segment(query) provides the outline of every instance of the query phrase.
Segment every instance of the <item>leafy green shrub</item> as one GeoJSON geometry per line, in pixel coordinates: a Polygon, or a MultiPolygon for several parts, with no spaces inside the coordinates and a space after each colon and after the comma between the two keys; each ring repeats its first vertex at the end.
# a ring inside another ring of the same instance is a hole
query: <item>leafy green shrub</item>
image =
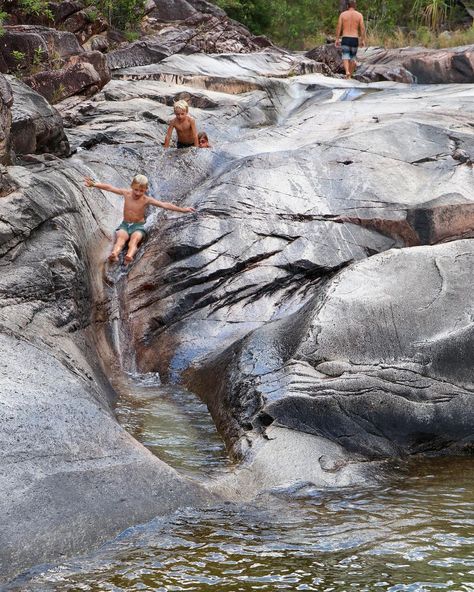
{"type": "Polygon", "coordinates": [[[125,36],[128,42],[133,42],[139,39],[140,35],[140,33],[136,31],[128,30],[126,31],[125,32],[125,36]]]}
{"type": "Polygon", "coordinates": [[[42,16],[48,19],[53,20],[53,15],[49,7],[48,0],[19,0],[18,5],[20,9],[24,14],[29,15],[42,16]]]}
{"type": "Polygon", "coordinates": [[[242,23],[251,29],[254,33],[259,34],[265,33],[271,27],[273,11],[276,5],[280,3],[278,0],[216,0],[216,4],[225,10],[230,17],[242,23]]]}
{"type": "Polygon", "coordinates": [[[60,83],[53,93],[50,102],[52,104],[58,103],[60,101],[64,98],[65,98],[66,89],[64,85],[65,84],[60,83]]]}
{"type": "MultiPolygon", "coordinates": [[[[243,23],[255,34],[266,34],[275,42],[294,49],[301,49],[309,46],[326,34],[334,35],[340,5],[339,0],[213,0],[213,2],[225,10],[229,16],[243,23]]],[[[402,29],[418,29],[422,24],[429,29],[428,33],[421,32],[421,36],[429,44],[434,43],[429,31],[438,31],[442,23],[453,24],[462,21],[460,9],[456,0],[358,0],[357,7],[364,15],[369,38],[379,39],[388,38],[390,42],[403,41],[405,33],[402,29]]]]}
{"type": "Polygon", "coordinates": [[[100,14],[96,8],[92,6],[92,7],[86,9],[85,14],[88,21],[92,23],[96,22],[100,15],[100,14]]]}
{"type": "Polygon", "coordinates": [[[11,54],[15,61],[19,63],[24,60],[25,56],[25,53],[21,51],[15,50],[14,49],[11,53],[11,54]]]}
{"type": "Polygon", "coordinates": [[[8,13],[1,11],[0,12],[0,36],[4,34],[5,30],[3,27],[3,25],[5,21],[8,16],[8,13]]]}
{"type": "Polygon", "coordinates": [[[99,0],[94,3],[98,11],[102,13],[107,20],[109,24],[123,31],[131,29],[140,22],[144,14],[144,8],[145,0],[99,0]]]}

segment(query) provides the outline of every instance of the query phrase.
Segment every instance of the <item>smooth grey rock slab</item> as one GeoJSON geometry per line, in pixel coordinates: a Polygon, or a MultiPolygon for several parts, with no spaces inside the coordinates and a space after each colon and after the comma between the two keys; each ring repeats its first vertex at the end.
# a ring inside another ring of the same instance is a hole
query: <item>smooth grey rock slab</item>
{"type": "Polygon", "coordinates": [[[270,426],[265,433],[265,437],[253,441],[253,447],[242,465],[230,474],[219,479],[207,487],[209,491],[218,493],[237,502],[250,501],[264,492],[275,495],[291,490],[302,490],[307,486],[320,488],[335,487],[348,487],[373,482],[383,474],[382,463],[369,463],[348,453],[343,447],[325,438],[282,427],[270,426]]]}
{"type": "MultiPolygon", "coordinates": [[[[356,79],[364,82],[391,81],[412,84],[423,84],[470,83],[474,82],[474,50],[473,46],[460,47],[443,49],[428,49],[424,47],[410,47],[390,49],[379,47],[360,48],[357,57],[358,67],[355,74],[356,79]]],[[[344,74],[341,49],[332,44],[328,44],[314,48],[305,54],[309,58],[324,63],[333,74],[344,74]]]]}
{"type": "MultiPolygon", "coordinates": [[[[295,55],[274,51],[265,51],[248,54],[221,54],[217,55],[199,54],[188,56],[177,54],[164,59],[160,63],[138,68],[122,69],[115,72],[114,76],[128,79],[135,78],[161,80],[177,83],[185,79],[189,80],[194,79],[194,85],[199,85],[198,77],[230,79],[246,79],[251,81],[254,76],[274,77],[317,72],[321,72],[321,65],[303,56],[295,55]]],[[[227,92],[232,87],[228,83],[227,92]]],[[[224,82],[221,90],[225,89],[224,82]]]]}
{"type": "Polygon", "coordinates": [[[179,6],[175,3],[168,3],[167,8],[161,4],[147,15],[144,26],[146,35],[136,42],[109,52],[107,59],[109,67],[113,70],[157,64],[167,57],[179,54],[186,55],[201,53],[211,54],[225,54],[229,53],[242,54],[257,52],[261,50],[262,44],[266,47],[273,47],[269,40],[254,37],[247,28],[221,14],[216,6],[211,10],[207,9],[207,2],[202,6],[203,12],[196,11],[189,2],[183,0],[179,6]],[[183,20],[175,20],[171,23],[161,21],[179,15],[184,8],[189,17],[183,20]]]}
{"type": "Polygon", "coordinates": [[[168,513],[183,505],[192,505],[209,497],[143,448],[119,426],[111,411],[98,403],[92,376],[88,386],[50,354],[20,339],[0,334],[0,378],[2,386],[0,409],[0,489],[2,493],[0,504],[3,525],[0,537],[0,575],[11,575],[26,566],[49,561],[57,557],[81,552],[109,538],[132,524],[143,522],[161,513],[168,513]]]}

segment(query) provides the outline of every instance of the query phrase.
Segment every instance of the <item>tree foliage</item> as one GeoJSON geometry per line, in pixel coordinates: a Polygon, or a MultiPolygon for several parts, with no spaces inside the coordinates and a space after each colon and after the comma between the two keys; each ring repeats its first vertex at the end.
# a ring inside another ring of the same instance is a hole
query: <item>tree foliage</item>
{"type": "MultiPolygon", "coordinates": [[[[215,3],[225,10],[229,16],[243,23],[255,34],[266,34],[276,42],[294,48],[302,47],[305,38],[334,32],[340,9],[345,0],[214,0],[215,3]]],[[[364,15],[368,29],[381,34],[392,32],[398,27],[415,27],[421,23],[433,29],[438,29],[453,13],[451,9],[457,4],[456,0],[358,0],[357,7],[364,15]]]]}
{"type": "Polygon", "coordinates": [[[121,30],[127,30],[136,27],[140,22],[143,15],[145,0],[89,0],[89,4],[94,6],[106,19],[109,24],[121,30]]]}

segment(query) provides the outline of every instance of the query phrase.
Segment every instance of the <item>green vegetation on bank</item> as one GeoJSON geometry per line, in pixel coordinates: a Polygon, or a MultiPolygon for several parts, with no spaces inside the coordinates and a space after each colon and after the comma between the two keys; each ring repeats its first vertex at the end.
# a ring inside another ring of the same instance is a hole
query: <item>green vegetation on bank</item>
{"type": "MultiPolygon", "coordinates": [[[[365,15],[370,44],[403,45],[418,44],[441,47],[450,45],[474,43],[474,27],[466,28],[463,24],[466,12],[457,0],[358,0],[358,7],[365,15]],[[443,32],[444,28],[454,31],[451,35],[443,32]]],[[[339,11],[339,0],[213,0],[213,2],[225,10],[233,18],[243,23],[256,34],[266,34],[276,43],[294,49],[304,49],[324,42],[327,35],[334,35],[339,11]]]]}
{"type": "MultiPolygon", "coordinates": [[[[358,0],[358,9],[363,12],[366,20],[369,45],[384,45],[388,47],[398,47],[410,45],[422,45],[430,47],[447,47],[474,43],[474,27],[470,22],[461,0],[358,0]]],[[[243,23],[255,34],[265,34],[277,44],[293,49],[306,49],[324,43],[328,36],[334,36],[340,6],[344,0],[210,0],[224,9],[230,17],[243,23]]],[[[108,25],[124,32],[128,40],[132,41],[138,38],[146,0],[84,0],[87,16],[92,22],[99,18],[104,19],[108,25]]],[[[0,0],[2,7],[0,14],[0,36],[3,31],[2,27],[11,13],[19,13],[51,26],[54,21],[49,0],[0,0]]]]}

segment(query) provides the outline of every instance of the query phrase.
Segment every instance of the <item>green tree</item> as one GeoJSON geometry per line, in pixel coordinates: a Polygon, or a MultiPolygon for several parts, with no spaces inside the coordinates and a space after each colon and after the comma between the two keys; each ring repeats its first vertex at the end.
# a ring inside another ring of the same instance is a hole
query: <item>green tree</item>
{"type": "Polygon", "coordinates": [[[118,29],[123,31],[131,29],[139,25],[144,13],[144,8],[145,0],[87,0],[87,4],[93,7],[96,14],[102,14],[109,24],[118,29]]]}
{"type": "Polygon", "coordinates": [[[246,25],[250,30],[256,34],[263,34],[267,32],[271,29],[273,12],[276,4],[278,4],[280,0],[216,0],[214,3],[223,8],[230,17],[246,25]]]}

